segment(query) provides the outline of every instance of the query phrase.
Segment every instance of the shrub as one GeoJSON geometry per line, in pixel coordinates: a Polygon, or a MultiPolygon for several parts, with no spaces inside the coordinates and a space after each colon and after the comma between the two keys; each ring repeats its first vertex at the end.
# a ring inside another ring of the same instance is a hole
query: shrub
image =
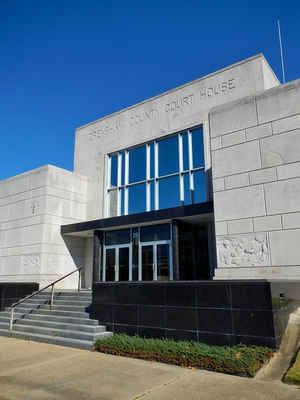
{"type": "Polygon", "coordinates": [[[148,360],[152,360],[174,364],[186,367],[192,367],[205,369],[217,372],[221,372],[243,376],[254,376],[256,371],[273,355],[273,351],[269,348],[265,347],[239,345],[231,347],[227,346],[214,346],[196,342],[175,341],[164,339],[147,339],[136,336],[130,336],[123,334],[116,334],[112,336],[104,339],[98,339],[95,344],[94,348],[98,351],[115,355],[126,356],[148,360]]]}

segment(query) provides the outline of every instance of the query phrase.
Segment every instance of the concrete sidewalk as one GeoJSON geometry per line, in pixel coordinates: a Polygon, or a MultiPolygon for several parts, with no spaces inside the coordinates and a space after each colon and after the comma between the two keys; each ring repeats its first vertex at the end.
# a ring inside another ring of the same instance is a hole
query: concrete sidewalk
{"type": "Polygon", "coordinates": [[[300,400],[300,389],[277,382],[268,382],[197,370],[182,368],[158,363],[113,356],[81,350],[9,338],[0,337],[0,396],[6,397],[10,400],[91,400],[148,400],[152,399],[167,400],[253,400],[300,400]]]}

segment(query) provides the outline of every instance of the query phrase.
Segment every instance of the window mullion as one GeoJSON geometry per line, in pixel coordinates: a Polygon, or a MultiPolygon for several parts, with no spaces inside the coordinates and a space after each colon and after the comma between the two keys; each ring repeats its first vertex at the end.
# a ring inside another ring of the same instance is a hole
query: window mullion
{"type": "Polygon", "coordinates": [[[188,131],[188,142],[189,160],[189,170],[190,189],[191,203],[194,203],[194,176],[192,172],[193,168],[193,154],[192,139],[192,135],[191,131],[188,131]]]}
{"type": "Polygon", "coordinates": [[[125,152],[125,179],[124,198],[124,215],[128,215],[128,186],[127,186],[129,182],[129,152],[127,149],[125,152]]]}
{"type": "Polygon", "coordinates": [[[178,142],[179,160],[179,170],[180,176],[179,174],[180,188],[180,200],[183,205],[184,203],[184,177],[182,173],[183,171],[183,138],[181,132],[178,136],[178,142]]]}
{"type": "Polygon", "coordinates": [[[152,145],[148,144],[146,146],[146,210],[149,211],[151,210],[151,184],[149,180],[150,180],[150,164],[151,162],[150,157],[151,157],[150,146],[152,145]]]}
{"type": "Polygon", "coordinates": [[[117,215],[120,216],[121,214],[121,190],[120,185],[121,187],[122,168],[122,154],[120,151],[118,154],[118,166],[117,185],[118,186],[117,193],[117,215]]]}
{"type": "Polygon", "coordinates": [[[154,157],[155,175],[155,210],[158,210],[159,208],[159,183],[157,177],[158,179],[159,171],[159,162],[158,158],[159,154],[158,143],[156,140],[154,143],[154,157]]]}
{"type": "Polygon", "coordinates": [[[111,156],[109,156],[108,159],[108,179],[107,183],[106,200],[106,216],[109,217],[110,215],[110,197],[111,199],[110,193],[107,189],[111,187],[111,156]]]}

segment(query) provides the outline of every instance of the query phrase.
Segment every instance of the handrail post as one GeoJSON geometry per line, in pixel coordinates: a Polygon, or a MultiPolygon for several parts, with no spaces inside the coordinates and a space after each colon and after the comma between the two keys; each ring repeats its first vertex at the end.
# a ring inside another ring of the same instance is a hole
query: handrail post
{"type": "Polygon", "coordinates": [[[11,313],[9,327],[9,329],[11,332],[13,325],[14,311],[14,307],[11,308],[11,313]]]}
{"type": "Polygon", "coordinates": [[[51,292],[50,309],[54,308],[53,307],[54,299],[54,285],[59,282],[76,272],[78,271],[79,273],[78,291],[80,291],[80,286],[81,278],[80,271],[82,268],[82,266],[71,272],[51,283],[47,285],[43,288],[37,291],[36,291],[22,299],[12,304],[11,317],[9,324],[11,330],[13,325],[14,309],[15,307],[36,295],[51,287],[51,292]]]}
{"type": "Polygon", "coordinates": [[[53,310],[54,296],[54,285],[53,283],[51,290],[51,295],[50,306],[50,310],[53,310]]]}
{"type": "Polygon", "coordinates": [[[78,292],[80,292],[81,280],[81,273],[80,275],[81,270],[79,268],[78,273],[78,292]]]}

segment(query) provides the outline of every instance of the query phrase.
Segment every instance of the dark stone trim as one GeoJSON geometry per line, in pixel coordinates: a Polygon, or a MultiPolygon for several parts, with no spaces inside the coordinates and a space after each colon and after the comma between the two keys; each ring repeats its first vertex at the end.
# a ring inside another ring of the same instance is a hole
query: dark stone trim
{"type": "Polygon", "coordinates": [[[196,215],[213,213],[213,202],[200,203],[189,205],[176,207],[154,211],[145,212],[131,215],[107,218],[66,225],[61,225],[61,233],[66,234],[91,230],[117,227],[121,227],[123,225],[134,225],[144,223],[149,223],[164,220],[169,220],[183,217],[187,217],[196,215]]]}
{"type": "Polygon", "coordinates": [[[100,324],[106,325],[108,329],[114,332],[122,332],[131,335],[137,334],[146,337],[165,337],[177,340],[197,340],[204,343],[220,345],[233,345],[241,343],[268,346],[275,348],[279,344],[284,328],[280,327],[277,321],[280,317],[272,304],[272,296],[270,282],[262,280],[256,281],[232,281],[227,280],[223,281],[178,281],[94,283],[91,313],[91,318],[98,320],[100,324]]]}
{"type": "Polygon", "coordinates": [[[180,279],[179,270],[179,232],[178,221],[173,219],[172,224],[172,246],[173,266],[173,280],[178,280],[180,279]]]}
{"type": "Polygon", "coordinates": [[[39,290],[39,284],[35,282],[0,282],[0,311],[3,311],[14,303],[27,296],[39,290]]]}
{"type": "Polygon", "coordinates": [[[93,283],[99,280],[100,272],[100,266],[101,254],[103,239],[103,232],[99,231],[94,231],[94,237],[93,256],[93,283]]]}

